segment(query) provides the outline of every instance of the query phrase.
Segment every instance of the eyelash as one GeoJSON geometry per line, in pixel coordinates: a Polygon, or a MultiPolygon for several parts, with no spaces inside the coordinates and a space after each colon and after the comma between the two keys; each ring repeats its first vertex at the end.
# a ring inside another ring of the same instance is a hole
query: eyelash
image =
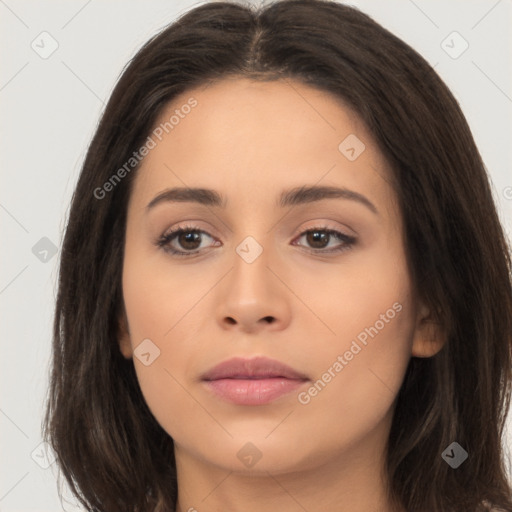
{"type": "MultiPolygon", "coordinates": [[[[197,254],[202,250],[188,251],[180,251],[173,248],[170,244],[179,234],[191,232],[205,234],[211,237],[208,233],[193,226],[184,226],[171,231],[163,235],[156,241],[156,245],[174,256],[181,257],[190,257],[197,254]]],[[[340,253],[351,249],[356,242],[356,238],[342,233],[327,226],[319,226],[304,231],[297,237],[300,238],[312,232],[321,232],[333,236],[344,243],[339,248],[329,250],[321,249],[308,249],[308,252],[315,254],[323,254],[340,253]]]]}

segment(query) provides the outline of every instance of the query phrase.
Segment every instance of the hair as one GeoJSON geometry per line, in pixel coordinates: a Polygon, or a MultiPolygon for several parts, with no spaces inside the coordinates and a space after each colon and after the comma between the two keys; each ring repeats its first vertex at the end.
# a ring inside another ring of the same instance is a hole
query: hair
{"type": "Polygon", "coordinates": [[[247,78],[260,81],[293,80],[332,94],[358,114],[392,169],[392,182],[404,222],[406,255],[414,291],[428,306],[447,337],[443,349],[431,358],[411,358],[397,400],[386,453],[390,500],[410,512],[455,511],[512,510],[512,494],[505,463],[504,431],[510,400],[512,377],[512,280],[510,249],[497,214],[487,172],[459,104],[435,71],[417,52],[358,9],[327,0],[283,0],[258,9],[229,2],[212,2],[192,9],[147,42],[127,65],[112,93],[86,155],[72,199],[61,254],[52,346],[52,363],[43,432],[74,495],[88,511],[123,512],[175,511],[177,487],[173,440],[154,419],[141,393],[132,361],[121,356],[118,342],[120,318],[124,311],[121,279],[128,202],[138,165],[100,200],[94,195],[145,141],[162,111],[176,96],[193,88],[228,78],[247,78]],[[453,470],[440,455],[455,440],[470,454],[461,466],[453,470]]]}

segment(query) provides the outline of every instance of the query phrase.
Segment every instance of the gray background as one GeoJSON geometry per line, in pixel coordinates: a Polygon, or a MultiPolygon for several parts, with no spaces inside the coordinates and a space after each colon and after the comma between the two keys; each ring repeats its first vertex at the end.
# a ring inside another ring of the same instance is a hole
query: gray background
{"type": "MultiPolygon", "coordinates": [[[[1,439],[0,512],[63,510],[57,495],[57,470],[41,443],[40,427],[46,390],[59,249],[71,196],[85,152],[105,103],[123,67],[141,45],[160,28],[174,20],[177,15],[202,2],[180,1],[139,1],[90,0],[43,1],[0,0],[0,48],[2,65],[0,70],[1,132],[0,170],[3,185],[0,191],[0,221],[2,240],[0,280],[0,304],[2,319],[2,356],[0,360],[0,423],[1,439]],[[48,56],[53,44],[58,44],[56,51],[48,56]]],[[[436,69],[461,104],[489,172],[503,224],[510,239],[512,228],[512,176],[511,169],[512,87],[511,0],[470,1],[388,0],[351,1],[419,51],[436,69]]],[[[511,419],[509,415],[507,445],[512,446],[511,419]]],[[[71,498],[64,510],[77,510],[71,498]]]]}

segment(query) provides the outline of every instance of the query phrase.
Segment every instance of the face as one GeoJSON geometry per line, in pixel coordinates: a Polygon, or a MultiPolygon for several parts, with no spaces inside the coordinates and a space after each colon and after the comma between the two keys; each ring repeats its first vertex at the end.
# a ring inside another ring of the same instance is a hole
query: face
{"type": "Polygon", "coordinates": [[[122,284],[126,317],[122,321],[120,348],[126,358],[132,357],[141,390],[153,415],[175,442],[176,452],[230,470],[283,472],[317,467],[354,453],[382,448],[387,438],[395,400],[411,356],[432,356],[441,346],[426,327],[429,311],[414,295],[404,248],[403,225],[391,181],[391,170],[357,116],[332,95],[295,82],[256,82],[244,79],[228,79],[189,91],[174,100],[162,114],[148,140],[148,150],[134,182],[128,210],[122,284]],[[217,365],[235,358],[233,364],[214,370],[217,365]],[[213,192],[192,193],[199,188],[213,192]]]}

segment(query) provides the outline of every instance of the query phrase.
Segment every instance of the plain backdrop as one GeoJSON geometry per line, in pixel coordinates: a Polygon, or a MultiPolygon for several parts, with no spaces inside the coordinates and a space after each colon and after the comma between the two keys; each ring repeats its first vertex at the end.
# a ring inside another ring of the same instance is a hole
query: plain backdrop
{"type": "MultiPolygon", "coordinates": [[[[2,185],[0,192],[0,221],[2,241],[0,281],[0,303],[2,322],[0,418],[1,443],[0,512],[56,512],[63,509],[57,494],[57,470],[41,443],[40,428],[46,391],[59,250],[70,200],[86,150],[105,104],[124,66],[147,39],[182,13],[203,2],[158,0],[147,1],[81,0],[50,1],[0,0],[0,67],[1,137],[0,166],[2,185]]],[[[421,53],[435,68],[460,103],[488,169],[501,219],[509,237],[512,231],[512,79],[511,75],[512,51],[512,0],[453,0],[449,1],[421,0],[351,1],[421,53]]],[[[78,510],[71,498],[63,510],[78,510]]],[[[512,446],[512,436],[509,422],[507,446],[512,446]]]]}

